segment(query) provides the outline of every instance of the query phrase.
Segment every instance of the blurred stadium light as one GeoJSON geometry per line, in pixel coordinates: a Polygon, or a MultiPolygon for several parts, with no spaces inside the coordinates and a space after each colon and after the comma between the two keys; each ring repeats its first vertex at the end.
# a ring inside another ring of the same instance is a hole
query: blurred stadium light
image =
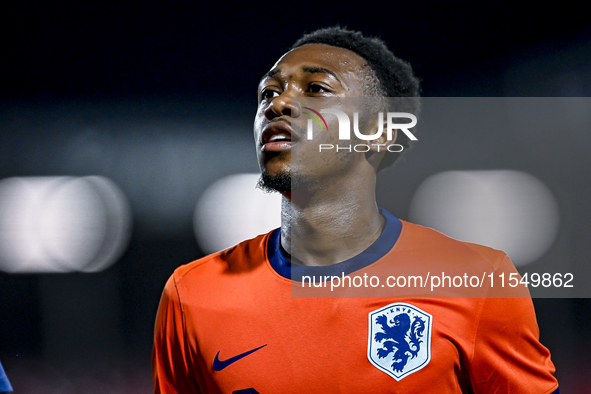
{"type": "Polygon", "coordinates": [[[105,269],[115,262],[127,245],[131,229],[131,217],[129,207],[125,197],[114,183],[107,178],[95,176],[79,177],[22,177],[8,178],[0,181],[0,270],[11,273],[73,272],[97,272],[105,269]]]}
{"type": "Polygon", "coordinates": [[[496,171],[453,171],[438,173],[428,178],[420,185],[413,198],[410,211],[410,220],[435,229],[460,240],[481,244],[505,251],[517,266],[523,266],[540,258],[551,246],[557,234],[559,218],[558,206],[551,192],[540,180],[524,172],[507,170],[496,171]]]}
{"type": "Polygon", "coordinates": [[[204,252],[211,253],[230,247],[242,241],[270,231],[280,226],[281,206],[281,195],[277,193],[271,194],[266,193],[256,187],[260,174],[237,174],[222,178],[207,188],[197,203],[194,219],[194,227],[197,240],[204,252]]]}

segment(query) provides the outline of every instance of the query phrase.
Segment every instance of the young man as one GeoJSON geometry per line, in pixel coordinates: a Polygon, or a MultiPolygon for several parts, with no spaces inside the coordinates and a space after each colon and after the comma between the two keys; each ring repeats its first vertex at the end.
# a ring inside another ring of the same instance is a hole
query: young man
{"type": "MultiPolygon", "coordinates": [[[[411,297],[394,287],[373,297],[295,298],[292,293],[304,276],[337,277],[368,275],[437,266],[442,270],[516,271],[505,254],[500,251],[451,239],[435,231],[404,222],[375,206],[376,172],[397,158],[382,148],[396,142],[406,146],[407,142],[374,133],[375,121],[362,122],[365,133],[377,135],[367,152],[346,152],[318,155],[318,145],[310,142],[300,121],[304,107],[299,100],[320,99],[345,101],[357,97],[418,97],[418,83],[408,64],[394,57],[381,41],[344,29],[331,27],[304,36],[265,75],[259,85],[259,103],[254,125],[256,150],[262,173],[260,187],[283,193],[282,228],[178,268],[166,284],[156,320],[153,372],[156,393],[494,393],[508,392],[547,393],[559,392],[548,350],[541,345],[531,298],[494,298],[484,291],[477,296],[440,298],[411,297]]],[[[336,142],[333,119],[320,136],[327,142],[336,142]]]]}

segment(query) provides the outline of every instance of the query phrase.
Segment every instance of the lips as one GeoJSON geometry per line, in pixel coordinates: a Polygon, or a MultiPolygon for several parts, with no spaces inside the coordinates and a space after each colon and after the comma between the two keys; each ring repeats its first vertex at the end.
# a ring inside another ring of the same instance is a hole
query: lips
{"type": "Polygon", "coordinates": [[[291,149],[292,144],[296,143],[298,139],[293,133],[291,126],[288,121],[282,120],[278,120],[270,123],[265,127],[261,137],[262,151],[281,151],[291,149]]]}

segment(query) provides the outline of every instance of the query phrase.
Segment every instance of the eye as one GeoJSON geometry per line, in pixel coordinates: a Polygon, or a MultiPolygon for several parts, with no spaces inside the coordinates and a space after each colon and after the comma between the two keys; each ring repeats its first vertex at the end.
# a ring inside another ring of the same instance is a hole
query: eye
{"type": "Polygon", "coordinates": [[[280,94],[279,92],[273,89],[267,88],[266,88],[261,91],[261,100],[266,100],[279,96],[280,94]]]}
{"type": "Polygon", "coordinates": [[[330,90],[322,85],[315,83],[311,83],[308,87],[308,92],[313,93],[328,93],[329,91],[330,90]]]}

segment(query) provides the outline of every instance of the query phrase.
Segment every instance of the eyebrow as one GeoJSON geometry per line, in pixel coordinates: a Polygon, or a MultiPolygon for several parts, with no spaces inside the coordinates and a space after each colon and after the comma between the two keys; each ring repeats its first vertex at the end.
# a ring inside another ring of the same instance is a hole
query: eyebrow
{"type": "Polygon", "coordinates": [[[280,69],[274,69],[269,71],[266,74],[265,73],[261,79],[261,82],[263,79],[270,78],[279,73],[280,73],[280,69]]]}
{"type": "Polygon", "coordinates": [[[319,73],[324,74],[328,74],[330,75],[340,83],[342,83],[341,82],[335,73],[325,68],[315,67],[305,67],[305,66],[301,68],[303,71],[308,73],[319,74],[319,73]]]}
{"type": "MultiPolygon", "coordinates": [[[[318,74],[328,74],[330,75],[340,83],[342,82],[340,80],[334,72],[325,68],[317,67],[309,67],[305,66],[301,68],[303,69],[302,70],[307,73],[318,74]]],[[[263,79],[270,78],[274,76],[279,73],[280,73],[281,70],[279,68],[271,70],[265,74],[261,80],[263,79]]]]}

